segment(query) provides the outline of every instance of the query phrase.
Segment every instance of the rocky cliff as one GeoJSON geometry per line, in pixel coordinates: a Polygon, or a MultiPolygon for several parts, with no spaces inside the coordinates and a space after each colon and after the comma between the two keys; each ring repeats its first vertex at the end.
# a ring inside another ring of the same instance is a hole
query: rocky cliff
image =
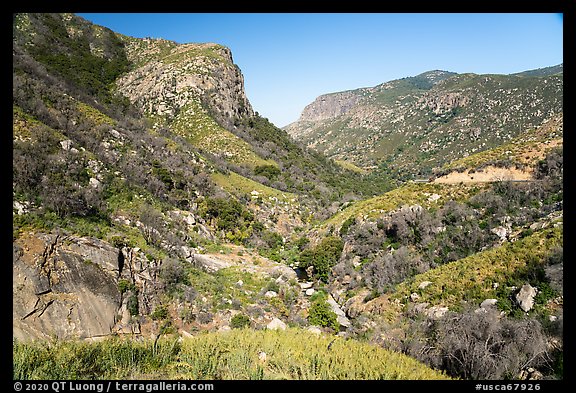
{"type": "Polygon", "coordinates": [[[230,119],[249,117],[255,114],[245,94],[243,77],[239,69],[234,63],[230,49],[221,45],[208,43],[200,44],[176,44],[166,40],[136,39],[120,35],[125,44],[128,57],[137,66],[116,81],[117,88],[135,104],[150,114],[173,118],[181,109],[192,101],[203,101],[222,117],[230,119]]]}
{"type": "Polygon", "coordinates": [[[343,92],[341,93],[334,93],[320,96],[312,103],[305,107],[299,120],[302,121],[320,121],[336,117],[345,114],[359,102],[360,96],[352,92],[343,92]]]}

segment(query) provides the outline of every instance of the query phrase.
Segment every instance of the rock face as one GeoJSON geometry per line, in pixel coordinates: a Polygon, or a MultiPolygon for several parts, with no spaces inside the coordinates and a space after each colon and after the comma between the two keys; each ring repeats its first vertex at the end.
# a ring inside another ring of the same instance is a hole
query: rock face
{"type": "Polygon", "coordinates": [[[148,51],[150,57],[140,66],[118,79],[116,84],[118,89],[127,97],[150,114],[164,115],[172,117],[193,100],[203,100],[217,113],[223,117],[231,119],[254,115],[253,110],[244,92],[244,80],[239,68],[233,62],[231,51],[224,46],[210,43],[200,44],[177,44],[169,41],[148,39],[140,40],[131,40],[124,37],[129,59],[136,62],[141,59],[142,51],[148,51]]]}
{"type": "Polygon", "coordinates": [[[342,92],[331,94],[323,95],[319,97],[312,103],[305,107],[300,118],[300,121],[318,121],[333,118],[347,113],[353,106],[359,102],[360,98],[358,95],[352,92],[342,92]]]}
{"type": "Polygon", "coordinates": [[[136,249],[118,249],[99,239],[41,233],[27,233],[16,240],[13,244],[13,336],[20,340],[56,337],[64,339],[71,338],[94,338],[108,335],[113,332],[130,333],[139,331],[138,323],[132,323],[127,308],[127,297],[129,293],[120,293],[118,282],[122,279],[133,284],[140,289],[139,304],[145,309],[147,301],[146,296],[153,288],[154,275],[149,271],[154,269],[136,249]]]}

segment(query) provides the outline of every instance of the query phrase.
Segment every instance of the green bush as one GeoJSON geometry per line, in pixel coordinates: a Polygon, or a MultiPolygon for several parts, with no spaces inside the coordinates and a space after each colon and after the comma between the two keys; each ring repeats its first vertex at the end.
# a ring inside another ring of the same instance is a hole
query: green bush
{"type": "Polygon", "coordinates": [[[118,288],[121,294],[123,294],[128,291],[134,289],[134,284],[133,284],[128,280],[124,279],[120,279],[118,282],[118,288]]]}
{"type": "Polygon", "coordinates": [[[168,316],[168,310],[166,305],[158,305],[150,315],[153,320],[157,320],[166,319],[168,316]]]}
{"type": "Polygon", "coordinates": [[[173,188],[174,186],[174,182],[170,173],[171,172],[164,168],[160,162],[156,160],[155,159],[152,163],[152,174],[155,176],[165,184],[169,190],[173,188]]]}
{"type": "Polygon", "coordinates": [[[261,166],[256,166],[254,170],[254,174],[258,176],[264,176],[271,180],[273,180],[281,174],[280,170],[277,166],[273,165],[259,165],[261,166]]]}
{"type": "Polygon", "coordinates": [[[241,314],[236,314],[231,318],[230,325],[232,329],[237,329],[245,327],[248,327],[250,324],[250,319],[247,315],[241,314]]]}
{"type": "Polygon", "coordinates": [[[308,320],[310,324],[324,327],[328,327],[336,331],[340,330],[339,329],[339,324],[337,320],[337,316],[332,310],[329,305],[326,301],[324,297],[322,297],[314,301],[311,305],[309,312],[308,320]]]}
{"type": "Polygon", "coordinates": [[[316,278],[326,282],[328,281],[328,276],[332,267],[338,263],[342,252],[344,243],[339,237],[330,236],[323,239],[317,246],[312,249],[306,249],[300,254],[299,261],[302,268],[313,266],[314,270],[314,274],[316,278]]]}
{"type": "Polygon", "coordinates": [[[340,236],[343,237],[347,234],[351,226],[355,224],[356,220],[357,219],[353,216],[352,216],[348,218],[342,225],[339,232],[340,236]]]}
{"type": "Polygon", "coordinates": [[[139,306],[138,295],[137,291],[134,291],[128,299],[127,306],[127,308],[131,316],[135,316],[139,314],[139,306]]]}
{"type": "Polygon", "coordinates": [[[254,219],[253,214],[246,209],[241,203],[234,199],[214,198],[209,197],[205,200],[202,212],[205,218],[214,221],[216,227],[221,230],[227,231],[231,231],[237,228],[240,229],[245,229],[254,219]]]}

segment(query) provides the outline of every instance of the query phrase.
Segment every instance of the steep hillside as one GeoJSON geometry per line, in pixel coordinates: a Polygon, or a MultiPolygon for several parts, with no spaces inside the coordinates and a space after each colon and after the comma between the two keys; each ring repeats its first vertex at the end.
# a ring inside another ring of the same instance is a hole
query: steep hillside
{"type": "MultiPolygon", "coordinates": [[[[316,199],[334,200],[340,195],[353,191],[361,195],[372,194],[386,190],[390,185],[384,182],[380,187],[375,187],[371,181],[360,178],[351,171],[303,148],[292,140],[286,133],[255,114],[244,93],[244,82],[241,72],[234,63],[229,49],[217,44],[177,44],[165,40],[145,39],[141,40],[119,35],[125,44],[127,57],[133,64],[132,69],[117,80],[115,84],[117,91],[129,98],[132,103],[143,110],[154,130],[166,129],[190,142],[207,159],[239,175],[282,191],[300,194],[314,194],[316,199]]],[[[242,185],[232,185],[237,189],[241,189],[242,185]]]]}
{"type": "MultiPolygon", "coordinates": [[[[214,329],[229,327],[233,314],[251,315],[257,326],[265,326],[275,318],[297,318],[309,303],[294,279],[295,271],[267,258],[282,249],[296,227],[300,229],[320,205],[343,193],[337,182],[345,182],[348,173],[335,164],[296,145],[285,133],[254,114],[243,92],[242,74],[233,63],[229,50],[218,45],[181,45],[161,40],[141,40],[121,36],[70,14],[27,14],[14,17],[13,163],[14,253],[14,337],[98,337],[114,333],[160,333],[172,326],[184,329],[214,329]],[[237,284],[250,296],[213,290],[237,284]],[[238,258],[231,260],[228,256],[233,245],[238,258]],[[236,122],[235,134],[225,127],[236,122]]],[[[351,188],[358,183],[349,171],[351,188]]]]}
{"type": "Polygon", "coordinates": [[[297,273],[280,262],[289,254],[291,239],[314,219],[327,216],[342,197],[357,198],[365,192],[371,195],[390,188],[384,181],[376,184],[295,143],[286,133],[254,113],[244,93],[243,78],[228,48],[215,44],[178,44],[164,40],[140,39],[123,36],[71,14],[19,14],[14,16],[13,37],[13,224],[14,337],[99,337],[111,334],[159,334],[170,329],[213,330],[228,328],[235,314],[253,321],[255,327],[265,327],[276,318],[305,324],[309,301],[295,279],[297,273]]]}
{"type": "Polygon", "coordinates": [[[563,76],[561,65],[545,70],[509,75],[494,75],[456,74],[443,71],[432,71],[416,76],[388,82],[374,87],[320,96],[304,109],[298,121],[285,127],[290,134],[316,150],[336,159],[349,161],[359,166],[371,168],[382,166],[389,168],[401,179],[428,176],[434,168],[438,168],[455,159],[492,148],[509,141],[524,130],[537,127],[553,116],[563,112],[563,76]]]}
{"type": "Polygon", "coordinates": [[[385,347],[402,351],[458,377],[479,379],[526,378],[537,368],[536,378],[556,376],[562,367],[563,267],[563,118],[559,116],[538,128],[526,130],[509,143],[454,162],[432,182],[409,182],[380,196],[349,203],[335,215],[309,232],[310,248],[302,252],[299,264],[328,284],[331,294],[353,322],[347,333],[360,337],[367,337],[385,347]],[[319,254],[322,247],[339,242],[338,257],[327,260],[308,256],[319,254]],[[515,170],[528,176],[524,180],[495,176],[496,170],[515,170]],[[502,344],[484,346],[493,340],[502,344]],[[526,341],[531,343],[529,347],[522,347],[526,341]]]}

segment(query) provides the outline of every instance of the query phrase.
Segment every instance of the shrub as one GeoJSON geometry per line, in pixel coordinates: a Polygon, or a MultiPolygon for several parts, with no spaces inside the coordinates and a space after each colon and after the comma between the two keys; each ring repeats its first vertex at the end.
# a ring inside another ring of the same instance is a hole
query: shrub
{"type": "Polygon", "coordinates": [[[265,246],[269,249],[275,249],[283,245],[283,239],[281,235],[275,232],[273,232],[269,230],[264,229],[261,233],[260,236],[261,240],[263,241],[265,246]]]}
{"type": "Polygon", "coordinates": [[[254,175],[259,176],[263,176],[269,179],[269,180],[273,180],[274,179],[281,174],[281,173],[280,169],[276,166],[272,165],[259,165],[261,166],[256,166],[254,169],[254,175]]]}
{"type": "Polygon", "coordinates": [[[386,253],[382,255],[378,255],[373,261],[363,266],[362,272],[369,287],[378,294],[385,292],[390,287],[403,281],[407,278],[428,270],[430,266],[417,255],[411,255],[407,247],[401,246],[398,250],[392,253],[386,253]]]}
{"type": "Polygon", "coordinates": [[[161,266],[159,274],[160,278],[164,281],[169,289],[173,289],[180,283],[184,284],[189,285],[189,280],[186,273],[183,263],[179,260],[172,258],[167,258],[161,266]]]}
{"type": "Polygon", "coordinates": [[[118,282],[118,288],[121,294],[123,294],[128,291],[134,289],[134,284],[133,284],[128,280],[124,279],[120,279],[118,282]]]}
{"type": "Polygon", "coordinates": [[[313,249],[305,249],[300,255],[300,266],[304,268],[311,266],[314,268],[314,275],[319,279],[325,282],[329,281],[327,280],[332,267],[338,263],[344,244],[342,240],[338,237],[331,236],[324,239],[313,249]]]}
{"type": "Polygon", "coordinates": [[[273,279],[271,278],[268,282],[263,292],[272,291],[276,292],[277,294],[280,290],[280,287],[278,283],[273,279]]]}
{"type": "Polygon", "coordinates": [[[131,295],[128,299],[127,304],[127,308],[131,316],[135,316],[139,314],[139,306],[138,293],[136,289],[131,295]]]}
{"type": "Polygon", "coordinates": [[[158,305],[150,315],[153,320],[157,320],[166,319],[168,316],[168,310],[166,305],[158,305]]]}
{"type": "Polygon", "coordinates": [[[337,316],[332,310],[329,304],[326,302],[325,297],[319,297],[310,305],[308,320],[311,325],[315,325],[324,327],[328,327],[336,331],[340,330],[339,329],[339,324],[337,320],[337,316]]]}
{"type": "Polygon", "coordinates": [[[196,320],[201,324],[207,324],[213,321],[214,316],[212,313],[208,312],[200,312],[197,317],[196,320]]]}
{"type": "Polygon", "coordinates": [[[218,229],[226,231],[231,231],[237,228],[239,229],[246,228],[254,219],[253,214],[246,209],[241,203],[234,199],[215,198],[209,197],[204,201],[203,212],[205,217],[213,222],[218,229]]]}
{"type": "Polygon", "coordinates": [[[237,329],[245,327],[248,327],[250,324],[250,319],[247,315],[241,314],[236,314],[231,318],[230,325],[232,329],[237,329]]]}
{"type": "Polygon", "coordinates": [[[169,171],[166,168],[162,167],[161,163],[159,161],[155,160],[152,163],[152,174],[155,176],[165,184],[169,190],[173,188],[174,186],[174,182],[169,171]]]}
{"type": "Polygon", "coordinates": [[[430,365],[445,370],[449,375],[466,379],[503,379],[516,378],[524,367],[540,367],[548,365],[549,355],[546,340],[541,324],[535,319],[513,319],[500,317],[498,310],[491,310],[485,313],[478,313],[471,311],[438,320],[414,321],[411,330],[411,337],[405,342],[407,353],[430,365]]]}
{"type": "Polygon", "coordinates": [[[357,219],[353,216],[351,216],[345,221],[344,222],[341,227],[339,233],[341,237],[342,237],[346,236],[351,226],[355,224],[356,220],[357,219]]]}

